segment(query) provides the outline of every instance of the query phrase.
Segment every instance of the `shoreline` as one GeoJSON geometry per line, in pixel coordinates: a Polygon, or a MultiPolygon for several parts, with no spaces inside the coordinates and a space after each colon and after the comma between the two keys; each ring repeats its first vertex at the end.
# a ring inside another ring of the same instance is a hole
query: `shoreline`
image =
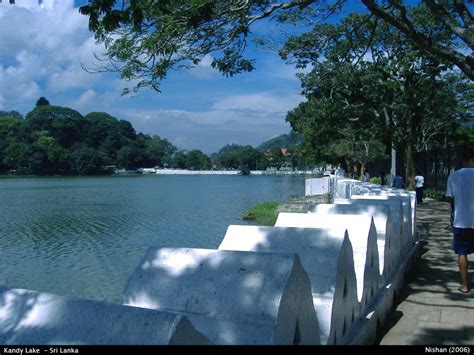
{"type": "MultiPolygon", "coordinates": [[[[175,169],[157,169],[155,173],[150,173],[148,174],[165,175],[242,175],[240,170],[197,170],[175,169]]],[[[278,171],[256,170],[251,170],[249,175],[312,175],[318,175],[311,171],[278,171]]]]}
{"type": "MultiPolygon", "coordinates": [[[[144,173],[136,172],[130,172],[93,175],[24,175],[4,174],[0,174],[0,179],[19,179],[42,178],[84,178],[107,177],[125,177],[156,176],[191,175],[215,175],[238,176],[246,176],[237,170],[196,170],[174,169],[157,169],[156,172],[148,172],[144,173]]],[[[252,170],[249,175],[258,176],[295,176],[318,177],[321,175],[310,171],[276,171],[252,170]]]]}

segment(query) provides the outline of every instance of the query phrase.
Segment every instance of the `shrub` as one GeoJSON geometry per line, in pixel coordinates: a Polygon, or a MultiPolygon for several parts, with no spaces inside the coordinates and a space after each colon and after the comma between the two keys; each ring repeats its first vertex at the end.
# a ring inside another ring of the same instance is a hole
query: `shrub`
{"type": "Polygon", "coordinates": [[[431,198],[436,200],[443,201],[445,200],[445,193],[443,192],[432,189],[425,189],[423,192],[424,197],[431,198]]]}
{"type": "Polygon", "coordinates": [[[378,177],[371,177],[369,180],[370,183],[375,184],[379,184],[379,180],[378,177]]]}

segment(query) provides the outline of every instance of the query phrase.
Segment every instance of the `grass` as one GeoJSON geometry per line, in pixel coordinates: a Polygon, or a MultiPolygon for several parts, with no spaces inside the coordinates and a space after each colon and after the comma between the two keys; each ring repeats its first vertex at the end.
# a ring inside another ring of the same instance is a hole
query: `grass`
{"type": "Polygon", "coordinates": [[[247,213],[243,217],[244,220],[251,220],[258,224],[268,226],[274,226],[277,218],[278,214],[277,210],[280,203],[275,201],[276,202],[267,202],[259,203],[248,209],[247,213]]]}
{"type": "Polygon", "coordinates": [[[441,191],[439,191],[432,189],[424,189],[423,193],[424,197],[426,197],[441,201],[445,201],[445,193],[441,191]]]}

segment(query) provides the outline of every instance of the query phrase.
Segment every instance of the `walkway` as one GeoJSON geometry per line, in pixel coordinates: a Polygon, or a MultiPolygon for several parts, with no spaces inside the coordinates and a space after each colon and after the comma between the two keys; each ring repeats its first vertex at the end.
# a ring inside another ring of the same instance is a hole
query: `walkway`
{"type": "MultiPolygon", "coordinates": [[[[457,257],[451,249],[452,237],[450,229],[450,204],[428,199],[417,208],[417,229],[422,241],[421,257],[410,279],[406,281],[406,285],[395,308],[388,320],[379,345],[474,345],[474,285],[470,285],[472,289],[469,294],[463,294],[458,291],[460,281],[457,264],[457,257]]],[[[469,277],[473,278],[474,258],[471,254],[469,277]]]]}

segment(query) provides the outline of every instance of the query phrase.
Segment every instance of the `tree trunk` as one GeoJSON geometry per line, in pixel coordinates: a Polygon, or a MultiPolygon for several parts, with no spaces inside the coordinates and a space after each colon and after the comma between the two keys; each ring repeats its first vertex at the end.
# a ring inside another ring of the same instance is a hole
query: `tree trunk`
{"type": "Polygon", "coordinates": [[[407,189],[412,191],[415,190],[415,178],[416,174],[415,159],[415,153],[416,131],[416,125],[419,121],[417,116],[418,114],[417,110],[415,109],[409,121],[407,135],[405,143],[405,164],[406,183],[405,185],[407,189]]]}
{"type": "Polygon", "coordinates": [[[359,175],[362,179],[363,180],[365,172],[366,172],[367,168],[367,164],[364,162],[365,163],[361,163],[360,171],[360,175],[359,175]]]}
{"type": "Polygon", "coordinates": [[[413,143],[409,142],[408,144],[408,141],[405,147],[405,165],[406,185],[406,189],[411,190],[411,191],[415,190],[415,178],[416,174],[415,163],[414,150],[413,143]]]}

